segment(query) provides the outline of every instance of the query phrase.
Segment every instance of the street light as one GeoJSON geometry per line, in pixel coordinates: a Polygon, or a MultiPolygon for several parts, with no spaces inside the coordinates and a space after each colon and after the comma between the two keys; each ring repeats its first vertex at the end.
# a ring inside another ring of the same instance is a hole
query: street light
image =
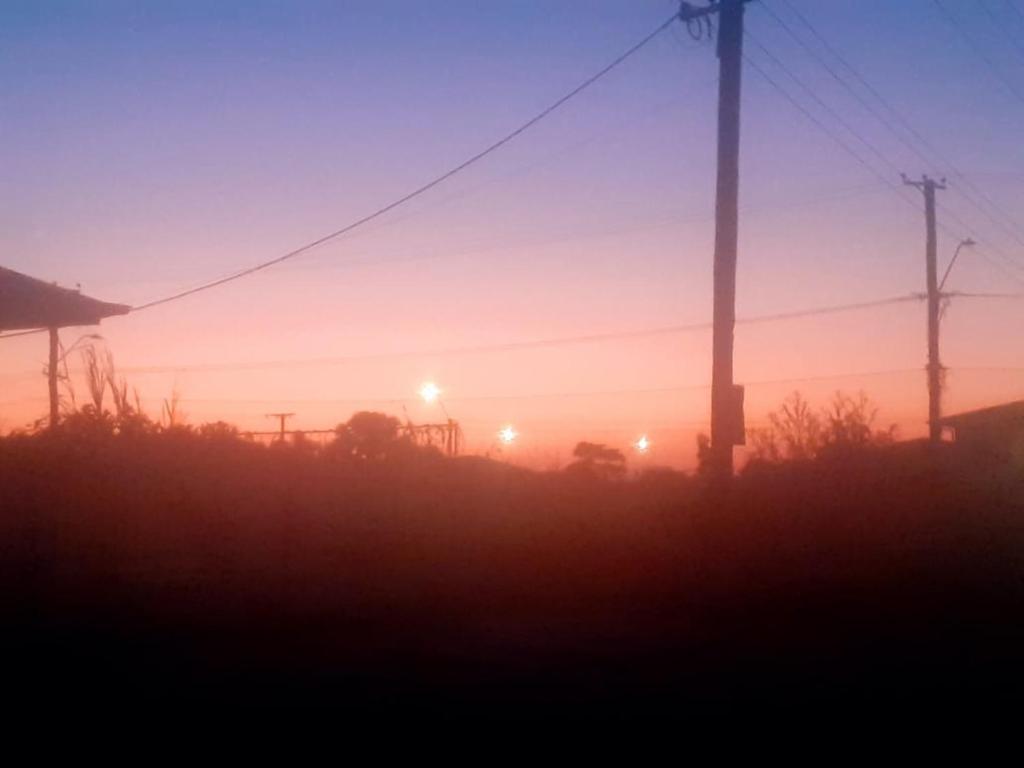
{"type": "Polygon", "coordinates": [[[941,291],[956,261],[960,251],[964,247],[971,247],[977,244],[970,238],[966,238],[959,242],[955,250],[954,255],[943,276],[938,288],[941,291]]]}
{"type": "Polygon", "coordinates": [[[506,445],[510,445],[515,441],[518,436],[518,434],[514,428],[509,424],[498,432],[498,436],[501,442],[506,445]]]}
{"type": "Polygon", "coordinates": [[[428,381],[422,385],[419,391],[420,395],[425,402],[429,404],[434,402],[439,398],[441,391],[437,385],[433,382],[428,381]]]}
{"type": "Polygon", "coordinates": [[[434,382],[428,381],[421,386],[419,393],[422,399],[428,404],[432,404],[436,402],[440,407],[446,419],[450,422],[451,420],[446,408],[440,398],[442,391],[434,382]]]}

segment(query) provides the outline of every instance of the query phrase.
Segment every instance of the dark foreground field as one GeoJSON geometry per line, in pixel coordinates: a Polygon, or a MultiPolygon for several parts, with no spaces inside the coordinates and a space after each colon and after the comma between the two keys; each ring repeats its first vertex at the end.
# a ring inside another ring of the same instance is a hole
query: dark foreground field
{"type": "Polygon", "coordinates": [[[1018,662],[1024,645],[1024,473],[954,451],[899,447],[746,474],[727,494],[713,493],[696,480],[668,473],[620,483],[524,472],[479,461],[415,457],[380,463],[334,461],[302,451],[168,436],[93,441],[29,438],[0,440],[4,692],[27,705],[60,703],[65,706],[323,706],[364,714],[627,717],[737,702],[776,705],[816,703],[852,705],[1019,700],[1024,681],[1018,662]]]}

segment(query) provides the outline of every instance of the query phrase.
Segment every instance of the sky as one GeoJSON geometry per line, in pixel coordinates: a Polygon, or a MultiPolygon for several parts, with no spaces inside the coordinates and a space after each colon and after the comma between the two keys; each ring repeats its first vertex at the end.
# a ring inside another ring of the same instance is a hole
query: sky
{"type": "MultiPolygon", "coordinates": [[[[125,378],[154,418],[174,391],[191,423],[223,419],[250,430],[273,429],[268,412],[293,411],[295,429],[331,428],[358,410],[380,410],[421,423],[443,418],[416,395],[424,380],[438,383],[444,408],[463,425],[470,450],[542,468],[566,463],[577,440],[604,442],[626,450],[644,433],[653,447],[633,465],[693,466],[697,433],[709,430],[710,332],[703,330],[512,349],[519,342],[625,333],[708,322],[711,312],[717,73],[714,45],[676,24],[587,90],[483,161],[364,227],[255,276],[104,323],[98,328],[125,378]],[[509,423],[521,434],[514,445],[499,450],[496,432],[509,423]]],[[[0,264],[105,300],[140,305],[280,255],[367,215],[457,165],[541,111],[651,32],[679,7],[669,0],[464,2],[0,2],[0,264]]],[[[924,219],[920,194],[900,183],[899,172],[948,178],[939,195],[939,263],[942,270],[962,237],[973,236],[980,246],[963,251],[946,288],[974,292],[1024,292],[1024,3],[1019,0],[759,0],[748,5],[743,82],[737,315],[746,318],[898,296],[925,290],[924,219]]],[[[746,385],[746,424],[755,428],[794,389],[823,407],[835,391],[864,392],[878,405],[878,424],[909,438],[925,434],[925,308],[913,301],[862,311],[737,326],[736,380],[746,385]]],[[[942,321],[942,360],[949,368],[943,407],[952,412],[1024,397],[1023,300],[962,298],[952,301],[942,321]]],[[[0,431],[22,427],[46,413],[44,336],[0,340],[0,431]]],[[[94,329],[64,329],[65,345],[94,329]]]]}

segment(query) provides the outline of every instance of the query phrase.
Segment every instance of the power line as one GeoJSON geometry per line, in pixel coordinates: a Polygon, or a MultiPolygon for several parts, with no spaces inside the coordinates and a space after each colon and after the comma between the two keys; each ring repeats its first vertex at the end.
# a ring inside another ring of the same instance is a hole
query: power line
{"type": "Polygon", "coordinates": [[[958,367],[946,370],[952,370],[954,373],[959,372],[996,372],[1019,373],[1024,373],[1024,366],[969,366],[965,367],[958,367]]]}
{"type": "Polygon", "coordinates": [[[1013,0],[1004,0],[1004,4],[1024,25],[1024,13],[1014,4],[1013,0]]]}
{"type": "MultiPolygon", "coordinates": [[[[643,395],[666,394],[706,390],[711,388],[711,383],[658,387],[579,391],[547,392],[512,394],[445,396],[446,403],[458,403],[597,397],[628,395],[643,395]]],[[[253,399],[209,398],[180,398],[181,403],[237,404],[244,405],[290,404],[325,405],[335,404],[342,405],[376,404],[382,405],[418,402],[420,398],[413,396],[390,398],[275,398],[253,399]]],[[[915,374],[922,373],[920,368],[888,369],[760,380],[745,382],[748,387],[767,386],[895,375],[915,374]]],[[[162,398],[142,398],[156,402],[162,398]]]]}
{"type": "Polygon", "coordinates": [[[932,0],[934,4],[948,22],[953,26],[974,52],[987,66],[992,73],[1019,102],[1024,105],[1024,97],[1017,87],[1000,69],[988,55],[963,28],[957,20],[939,0],[932,0]]]}
{"type": "Polygon", "coordinates": [[[747,31],[747,37],[758,46],[764,54],[835,120],[895,173],[899,174],[899,167],[895,164],[860,133],[856,130],[809,86],[805,83],[789,68],[763,44],[747,31]]]}
{"type": "MultiPolygon", "coordinates": [[[[393,258],[342,261],[336,264],[337,268],[358,267],[411,262],[445,257],[477,255],[497,251],[511,250],[601,238],[619,236],[671,227],[680,224],[689,224],[713,220],[714,214],[681,215],[666,210],[662,216],[637,223],[579,233],[553,233],[554,236],[477,248],[468,248],[440,253],[418,253],[406,256],[399,255],[393,258]]],[[[851,198],[856,196],[874,193],[882,189],[882,185],[872,183],[853,185],[817,194],[813,197],[788,201],[777,201],[757,206],[743,206],[740,210],[747,215],[756,216],[769,211],[785,212],[851,198]]],[[[0,334],[0,341],[5,339],[46,332],[44,328],[0,334]]]]}
{"type": "Polygon", "coordinates": [[[737,318],[736,324],[750,324],[793,319],[805,317],[832,314],[866,309],[913,301],[920,301],[924,298],[922,294],[915,293],[874,300],[801,310],[764,315],[747,318],[737,318]]]}
{"type": "Polygon", "coordinates": [[[903,194],[901,188],[889,179],[868,162],[841,137],[833,131],[785,89],[753,59],[744,54],[744,59],[748,65],[776,90],[813,124],[828,136],[857,162],[877,178],[899,198],[917,211],[919,206],[903,194]]]}
{"type": "MultiPolygon", "coordinates": [[[[855,160],[877,178],[899,198],[917,211],[918,207],[917,203],[907,198],[899,187],[887,178],[868,162],[840,136],[832,130],[775,80],[754,60],[744,54],[744,60],[764,79],[811,122],[836,143],[855,160]]],[[[1007,256],[991,242],[986,241],[974,232],[973,228],[968,225],[958,216],[943,206],[939,206],[942,211],[972,234],[974,238],[999,254],[1002,259],[1015,268],[1022,269],[1011,257],[1007,256]]],[[[952,232],[949,227],[939,222],[938,227],[944,234],[958,240],[961,234],[952,232]]],[[[796,80],[800,82],[775,56],[771,57],[796,80]]],[[[767,48],[755,40],[748,31],[747,35],[753,40],[768,54],[767,48]]],[[[1010,274],[1012,279],[1020,281],[1018,276],[1010,274]]],[[[891,162],[886,161],[890,167],[894,167],[891,162]]],[[[986,260],[995,265],[991,260],[983,256],[986,260]]]]}
{"type": "Polygon", "coordinates": [[[881,113],[855,89],[788,24],[768,4],[761,2],[760,7],[772,17],[778,25],[830,74],[833,78],[920,160],[927,166],[933,161],[920,150],[919,144],[940,160],[954,177],[1001,216],[1002,221],[959,187],[954,186],[953,190],[1023,246],[1024,242],[1020,235],[1021,229],[1012,216],[967,178],[941,153],[937,150],[883,97],[857,69],[834,48],[805,16],[787,0],[780,0],[793,15],[803,24],[826,50],[855,77],[881,105],[917,142],[910,141],[894,126],[891,120],[881,113]]]}
{"type": "MultiPolygon", "coordinates": [[[[975,249],[984,259],[1017,282],[1022,282],[1022,275],[1024,275],[1024,266],[1008,255],[994,244],[977,234],[972,227],[953,211],[939,202],[937,208],[944,216],[949,217],[983,246],[990,249],[1003,263],[1005,267],[993,261],[982,251],[975,249]]],[[[939,231],[956,242],[962,239],[962,232],[956,232],[939,220],[937,224],[939,231]]]]}
{"type": "MultiPolygon", "coordinates": [[[[708,390],[711,386],[710,382],[694,384],[657,387],[598,390],[482,395],[447,396],[445,401],[459,403],[600,397],[627,395],[645,395],[668,394],[708,390]]],[[[179,398],[181,403],[205,404],[264,405],[275,404],[304,405],[395,405],[420,401],[415,395],[389,398],[373,397],[327,398],[179,398]]],[[[924,368],[907,367],[777,378],[745,381],[744,386],[748,388],[891,376],[924,373],[924,368]]],[[[1024,373],[1024,367],[1006,366],[956,366],[943,368],[948,372],[954,373],[969,372],[991,372],[1024,373]]],[[[45,397],[28,397],[1,403],[7,404],[26,402],[46,402],[45,397]]],[[[141,397],[144,402],[163,402],[164,398],[156,397],[141,397]]]]}
{"type": "MultiPolygon", "coordinates": [[[[393,217],[372,227],[363,228],[362,234],[369,234],[424,215],[424,214],[455,201],[461,200],[491,185],[528,174],[539,168],[546,167],[569,152],[605,139],[623,129],[649,117],[649,112],[642,112],[630,116],[611,127],[591,134],[581,139],[577,139],[556,149],[535,161],[522,165],[510,171],[461,189],[457,189],[445,197],[420,206],[399,216],[393,217]]],[[[420,255],[403,258],[354,262],[358,265],[415,261],[436,257],[441,254],[431,254],[426,256],[420,255]]],[[[678,104],[678,97],[654,104],[650,109],[655,115],[678,104]]],[[[715,79],[696,83],[697,87],[704,87],[718,81],[715,79]]],[[[188,287],[199,286],[209,280],[195,281],[188,287]]],[[[318,266],[315,262],[305,261],[304,264],[318,266]]],[[[226,272],[223,276],[230,276],[234,272],[226,272]]],[[[627,230],[613,230],[612,234],[627,230]]],[[[340,266],[349,266],[343,261],[340,266]]]]}
{"type": "Polygon", "coordinates": [[[17,337],[47,332],[49,330],[45,328],[36,328],[38,329],[33,329],[0,334],[0,340],[17,337]]]}
{"type": "Polygon", "coordinates": [[[1005,171],[971,171],[969,175],[975,178],[986,178],[996,181],[997,183],[1010,184],[1018,183],[1024,181],[1024,172],[1015,172],[1010,169],[1005,171]]]}
{"type": "MultiPolygon", "coordinates": [[[[745,55],[744,60],[765,80],[810,121],[844,150],[856,161],[878,179],[898,197],[909,205],[916,211],[918,207],[916,203],[905,196],[901,188],[874,167],[835,132],[824,123],[763,69],[756,61],[745,55]]],[[[839,116],[788,68],[748,31],[747,35],[779,67],[804,90],[808,93],[831,114],[852,134],[882,160],[893,172],[898,172],[898,167],[889,160],[839,116]]]]}
{"type": "MultiPolygon", "coordinates": [[[[1015,272],[1009,267],[1000,262],[995,260],[983,250],[978,250],[976,247],[973,252],[999,271],[1005,276],[1024,287],[1024,278],[1015,272]]],[[[948,228],[943,227],[940,222],[939,229],[945,234],[950,235],[948,228]]]]}
{"type": "Polygon", "coordinates": [[[1024,57],[1024,45],[1011,34],[984,0],[978,0],[978,4],[989,18],[992,22],[993,26],[999,30],[1007,39],[1020,55],[1024,57]]]}
{"type": "MultiPolygon", "coordinates": [[[[411,255],[369,260],[334,262],[335,267],[372,266],[383,264],[404,263],[444,257],[476,255],[498,251],[532,248],[560,243],[575,242],[667,228],[681,224],[688,224],[713,220],[715,214],[680,215],[671,211],[666,211],[660,216],[637,223],[583,232],[578,231],[554,233],[549,237],[481,247],[431,253],[417,252],[411,255]]],[[[878,183],[854,185],[837,189],[830,193],[820,193],[811,198],[769,203],[762,206],[743,206],[740,210],[748,216],[756,216],[768,211],[784,212],[841,200],[864,194],[874,193],[882,189],[878,183]]],[[[303,262],[308,266],[316,262],[303,262]]],[[[317,269],[327,265],[315,265],[317,269]]]]}
{"type": "MultiPolygon", "coordinates": [[[[800,103],[754,61],[745,55],[746,62],[775,88],[808,119],[837,143],[859,163],[877,177],[901,199],[917,209],[917,205],[905,197],[897,186],[884,177],[858,153],[800,103]]],[[[747,36],[779,67],[847,130],[894,171],[899,170],[887,157],[855,130],[769,50],[748,31],[747,36]]],[[[942,206],[943,212],[947,214],[967,230],[973,233],[973,229],[958,216],[942,206]]],[[[1019,267],[1014,260],[1005,254],[1001,257],[1014,267],[1019,267]]],[[[956,237],[947,227],[940,225],[940,229],[949,236],[956,237]]],[[[1020,278],[1011,274],[1011,278],[1019,282],[1020,278]]],[[[969,197],[961,193],[965,198],[976,205],[969,197]]],[[[990,243],[985,243],[994,250],[998,250],[990,243]]],[[[983,213],[988,213],[982,208],[983,213]]]]}
{"type": "Polygon", "coordinates": [[[139,311],[174,301],[248,276],[298,256],[376,219],[430,190],[478,162],[510,142],[592,85],[644,47],[665,30],[679,18],[678,13],[674,15],[606,66],[536,115],[515,129],[476,154],[423,185],[365,216],[337,230],[277,257],[238,271],[232,274],[133,308],[133,311],[139,311]]]}
{"type": "Polygon", "coordinates": [[[1011,299],[1013,300],[1024,299],[1024,293],[1010,293],[988,292],[970,292],[957,291],[953,292],[948,292],[942,295],[949,297],[958,298],[973,298],[996,299],[1011,299]]]}
{"type": "MultiPolygon", "coordinates": [[[[713,326],[709,321],[636,330],[568,336],[505,343],[447,348],[416,352],[383,353],[360,355],[216,364],[121,368],[122,373],[149,374],[205,372],[221,372],[326,366],[371,360],[417,358],[450,357],[497,352],[507,352],[653,337],[708,330],[713,326]]],[[[915,293],[873,300],[738,318],[736,324],[751,325],[842,313],[905,303],[922,301],[924,296],[915,293]]],[[[23,372],[15,375],[36,375],[36,372],[23,372]]]]}

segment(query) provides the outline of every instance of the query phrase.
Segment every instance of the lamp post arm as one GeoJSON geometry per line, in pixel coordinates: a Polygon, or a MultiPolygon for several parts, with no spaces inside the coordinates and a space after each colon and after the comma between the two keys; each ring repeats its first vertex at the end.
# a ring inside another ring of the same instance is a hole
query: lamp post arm
{"type": "Polygon", "coordinates": [[[938,289],[941,292],[962,248],[965,246],[974,246],[974,241],[970,239],[966,239],[959,242],[955,250],[953,257],[948,265],[940,282],[938,289]]]}

